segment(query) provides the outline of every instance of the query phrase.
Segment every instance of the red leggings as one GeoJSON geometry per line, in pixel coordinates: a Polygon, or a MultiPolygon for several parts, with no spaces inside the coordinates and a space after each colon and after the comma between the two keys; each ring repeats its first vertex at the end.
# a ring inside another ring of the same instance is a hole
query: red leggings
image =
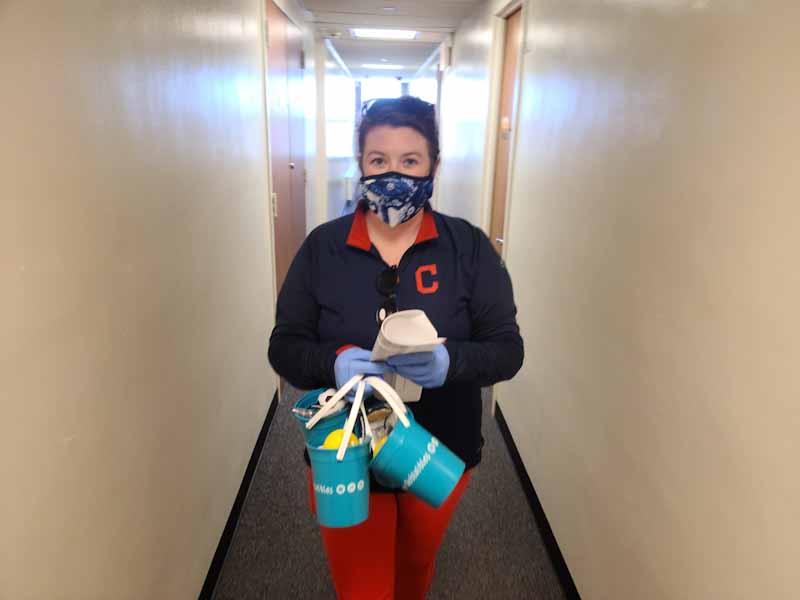
{"type": "MultiPolygon", "coordinates": [[[[408,493],[371,493],[369,501],[369,517],[363,524],[346,528],[328,528],[320,525],[323,542],[339,600],[423,600],[432,582],[436,555],[450,519],[470,479],[471,471],[466,471],[449,497],[437,510],[408,493]]],[[[312,477],[310,468],[308,474],[311,511],[315,511],[312,477]]]]}

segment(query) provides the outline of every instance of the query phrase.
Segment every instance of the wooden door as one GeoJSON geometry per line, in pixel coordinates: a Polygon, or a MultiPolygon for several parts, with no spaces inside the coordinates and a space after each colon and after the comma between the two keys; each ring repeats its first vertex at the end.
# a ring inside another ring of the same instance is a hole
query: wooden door
{"type": "Polygon", "coordinates": [[[268,119],[273,201],[276,284],[280,290],[292,260],[305,236],[305,185],[303,156],[304,152],[304,100],[302,96],[303,75],[302,70],[302,35],[272,0],[267,0],[267,75],[268,119]]]}
{"type": "Polygon", "coordinates": [[[292,239],[291,243],[295,253],[305,237],[306,221],[305,190],[306,181],[305,172],[305,122],[306,104],[304,90],[304,56],[301,31],[292,23],[287,21],[287,77],[289,106],[290,170],[291,197],[288,202],[291,222],[289,226],[291,230],[292,239]]]}
{"type": "Polygon", "coordinates": [[[517,74],[518,59],[521,43],[521,8],[507,18],[504,51],[497,144],[496,149],[494,182],[491,225],[490,229],[491,239],[497,251],[502,255],[504,240],[505,217],[508,182],[511,134],[515,117],[513,113],[517,74]]]}

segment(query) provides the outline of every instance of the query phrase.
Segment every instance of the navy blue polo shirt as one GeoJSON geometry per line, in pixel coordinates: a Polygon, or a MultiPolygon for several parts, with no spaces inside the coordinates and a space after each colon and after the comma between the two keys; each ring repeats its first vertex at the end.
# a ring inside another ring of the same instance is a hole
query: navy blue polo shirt
{"type": "MultiPolygon", "coordinates": [[[[423,390],[420,401],[409,405],[418,421],[472,467],[479,462],[482,444],[480,388],[515,376],[523,361],[523,344],[516,321],[511,281],[504,265],[484,233],[464,220],[443,215],[426,206],[417,238],[398,263],[397,310],[423,309],[441,337],[445,337],[451,364],[443,387],[423,390]]],[[[318,226],[308,235],[293,261],[278,297],[275,327],[270,338],[269,357],[274,370],[297,388],[335,387],[334,363],[339,350],[351,344],[371,350],[379,330],[375,313],[386,298],[379,292],[375,281],[387,265],[369,239],[364,206],[360,206],[354,213],[318,226]]]]}

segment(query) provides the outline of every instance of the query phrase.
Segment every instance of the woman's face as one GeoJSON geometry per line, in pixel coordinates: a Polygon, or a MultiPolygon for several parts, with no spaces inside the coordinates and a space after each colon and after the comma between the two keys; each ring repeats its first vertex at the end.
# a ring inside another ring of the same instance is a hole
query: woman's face
{"type": "Polygon", "coordinates": [[[365,137],[363,152],[361,160],[362,174],[368,176],[394,171],[406,175],[424,177],[432,174],[430,157],[426,138],[413,128],[407,127],[394,127],[387,125],[380,125],[369,130],[365,137]]]}

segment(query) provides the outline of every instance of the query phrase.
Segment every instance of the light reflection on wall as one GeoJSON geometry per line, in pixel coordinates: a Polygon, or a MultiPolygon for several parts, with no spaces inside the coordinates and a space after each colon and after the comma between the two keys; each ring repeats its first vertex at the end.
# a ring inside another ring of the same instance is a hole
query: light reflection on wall
{"type": "Polygon", "coordinates": [[[438,84],[435,70],[429,74],[416,78],[409,83],[409,91],[410,95],[418,97],[432,104],[437,104],[438,84]]]}
{"type": "Polygon", "coordinates": [[[355,82],[328,53],[325,60],[324,99],[325,121],[325,140],[327,183],[327,218],[332,219],[341,215],[348,200],[352,199],[351,175],[356,168],[354,141],[355,133],[355,115],[356,91],[355,82]]]}
{"type": "Polygon", "coordinates": [[[340,158],[353,156],[354,119],[355,103],[355,83],[349,76],[343,74],[330,74],[326,76],[325,87],[326,141],[326,153],[329,158],[340,158]]]}
{"type": "Polygon", "coordinates": [[[256,38],[259,34],[257,22],[253,19],[220,15],[186,15],[180,19],[179,23],[181,31],[191,36],[211,40],[232,40],[237,41],[256,38]]]}
{"type": "Polygon", "coordinates": [[[258,20],[251,17],[238,14],[231,14],[207,12],[187,13],[180,11],[168,12],[172,7],[165,5],[163,11],[151,11],[146,5],[139,8],[130,7],[131,11],[139,11],[133,14],[116,9],[112,11],[110,3],[106,8],[109,12],[108,17],[112,23],[111,27],[119,36],[134,29],[141,35],[147,38],[161,38],[166,35],[176,35],[180,37],[216,41],[229,41],[233,42],[256,39],[260,35],[258,20]]]}
{"type": "Polygon", "coordinates": [[[470,41],[474,44],[478,46],[490,47],[493,39],[492,32],[491,28],[485,28],[483,29],[478,29],[474,31],[470,34],[470,41]]]}
{"type": "MultiPolygon", "coordinates": [[[[256,158],[263,150],[262,143],[252,135],[244,138],[208,119],[208,114],[220,111],[234,111],[244,118],[257,118],[263,109],[262,78],[253,76],[252,70],[241,70],[207,64],[171,64],[165,67],[161,75],[158,88],[144,91],[141,84],[142,78],[150,67],[143,64],[123,64],[114,73],[114,82],[119,91],[121,102],[116,106],[103,109],[115,113],[122,112],[130,131],[140,144],[147,145],[165,128],[171,129],[176,136],[187,139],[202,134],[207,136],[209,144],[237,151],[242,158],[256,158]]],[[[158,146],[148,154],[157,161],[157,151],[171,152],[169,148],[158,146]]]]}
{"type": "MultiPolygon", "coordinates": [[[[647,144],[664,136],[668,112],[664,99],[674,92],[674,74],[668,69],[653,70],[641,75],[636,92],[631,94],[627,66],[614,58],[621,47],[629,42],[626,36],[635,35],[647,36],[647,32],[627,33],[611,24],[600,24],[587,31],[575,26],[569,27],[557,22],[541,22],[529,28],[527,38],[526,68],[537,72],[537,85],[529,88],[523,96],[522,110],[529,113],[530,122],[538,125],[537,135],[547,137],[556,145],[580,144],[588,130],[603,131],[599,139],[610,149],[619,144],[647,144]],[[592,73],[576,70],[569,75],[550,66],[569,57],[577,63],[585,59],[586,51],[590,52],[592,65],[604,65],[592,73]]],[[[672,6],[676,3],[631,2],[631,6],[650,8],[672,6]]]]}
{"type": "Polygon", "coordinates": [[[489,110],[491,43],[487,44],[486,33],[491,31],[494,15],[491,3],[484,3],[479,10],[462,22],[454,36],[450,67],[444,73],[441,86],[440,129],[442,160],[437,182],[437,208],[445,213],[464,218],[479,226],[484,225],[485,213],[483,202],[483,187],[488,178],[485,174],[489,160],[487,156],[487,117],[489,110]]]}
{"type": "MultiPolygon", "coordinates": [[[[233,152],[243,159],[258,159],[263,151],[263,141],[256,136],[242,136],[223,124],[217,115],[235,113],[247,121],[260,119],[264,109],[263,82],[261,76],[261,55],[252,51],[261,34],[259,23],[252,15],[194,7],[194,11],[166,5],[160,11],[144,5],[124,11],[107,7],[112,35],[122,37],[136,31],[142,51],[137,53],[101,56],[97,59],[106,63],[108,72],[107,83],[117,91],[118,103],[97,106],[92,97],[86,97],[86,106],[92,106],[99,118],[91,121],[97,126],[122,118],[126,123],[125,130],[137,145],[148,148],[138,156],[156,163],[177,154],[187,160],[208,160],[208,153],[194,157],[193,148],[219,148],[221,152],[233,152]],[[169,37],[180,40],[184,50],[165,60],[159,41],[169,37]],[[180,151],[163,143],[152,144],[164,130],[175,135],[164,139],[184,139],[180,151]]],[[[80,75],[90,81],[95,74],[87,72],[80,75]]]]}

